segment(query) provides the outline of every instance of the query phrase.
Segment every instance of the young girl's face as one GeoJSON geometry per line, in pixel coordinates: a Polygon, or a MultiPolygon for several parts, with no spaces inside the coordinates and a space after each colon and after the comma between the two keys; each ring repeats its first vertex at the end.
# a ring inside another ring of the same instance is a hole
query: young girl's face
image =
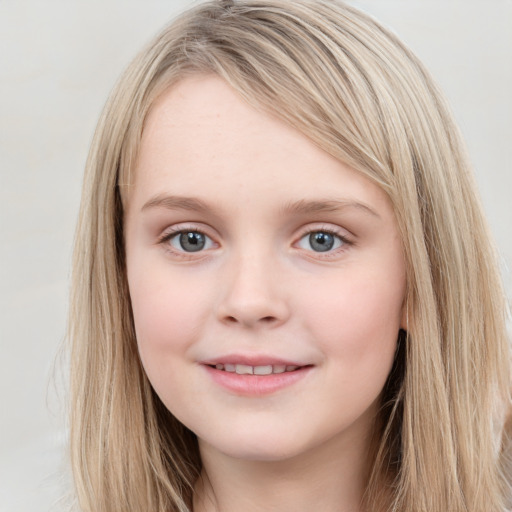
{"type": "Polygon", "coordinates": [[[186,78],[166,92],[152,108],[144,130],[134,184],[128,195],[125,225],[128,278],[138,344],[143,366],[156,392],[169,410],[198,436],[201,449],[238,458],[280,461],[321,447],[364,449],[378,406],[378,398],[391,368],[402,318],[405,284],[405,269],[398,229],[389,200],[378,186],[318,148],[300,132],[245,104],[226,83],[212,75],[186,78]]]}

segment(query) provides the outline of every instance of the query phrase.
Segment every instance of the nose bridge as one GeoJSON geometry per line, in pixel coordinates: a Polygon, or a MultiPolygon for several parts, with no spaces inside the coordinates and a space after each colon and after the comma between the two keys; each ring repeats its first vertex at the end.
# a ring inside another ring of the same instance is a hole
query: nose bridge
{"type": "Polygon", "coordinates": [[[267,325],[277,325],[283,322],[288,318],[289,314],[285,291],[278,277],[279,273],[279,260],[269,247],[255,244],[249,244],[234,251],[226,263],[226,270],[218,313],[221,321],[238,324],[248,327],[267,325]]]}

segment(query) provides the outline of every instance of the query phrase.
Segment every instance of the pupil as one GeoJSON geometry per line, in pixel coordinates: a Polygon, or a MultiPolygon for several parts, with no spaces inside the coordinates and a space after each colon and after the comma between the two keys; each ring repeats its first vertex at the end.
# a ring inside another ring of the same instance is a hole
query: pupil
{"type": "Polygon", "coordinates": [[[195,252],[200,250],[204,248],[205,242],[205,237],[201,233],[193,232],[189,232],[187,233],[182,233],[180,236],[180,244],[183,249],[188,252],[195,252]]]}
{"type": "Polygon", "coordinates": [[[315,233],[311,233],[309,237],[310,244],[313,249],[318,252],[325,252],[331,250],[334,245],[334,238],[331,234],[323,232],[317,232],[315,233]]]}

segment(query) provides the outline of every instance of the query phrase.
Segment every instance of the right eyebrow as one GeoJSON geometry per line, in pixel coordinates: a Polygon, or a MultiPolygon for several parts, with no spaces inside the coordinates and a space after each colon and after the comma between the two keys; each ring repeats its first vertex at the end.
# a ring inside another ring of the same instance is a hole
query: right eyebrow
{"type": "Polygon", "coordinates": [[[162,208],[174,210],[183,210],[201,212],[203,213],[215,210],[202,200],[192,197],[168,195],[157,195],[146,202],[140,210],[143,211],[154,208],[162,208]]]}

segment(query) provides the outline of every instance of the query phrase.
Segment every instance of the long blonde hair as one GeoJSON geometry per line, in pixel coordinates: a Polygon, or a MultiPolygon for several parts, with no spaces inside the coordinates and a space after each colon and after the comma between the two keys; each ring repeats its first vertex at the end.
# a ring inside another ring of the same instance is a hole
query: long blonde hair
{"type": "Polygon", "coordinates": [[[189,10],[161,32],[133,61],[115,88],[100,119],[87,162],[75,249],[69,335],[72,342],[71,393],[71,453],[79,509],[90,512],[190,512],[194,484],[202,467],[195,436],[169,413],[152,390],[139,361],[124,266],[123,205],[136,159],[145,117],[156,97],[189,73],[215,73],[227,81],[246,101],[294,126],[327,152],[375,181],[390,196],[402,236],[407,265],[407,297],[408,332],[401,335],[395,364],[383,392],[381,413],[375,428],[375,459],[365,495],[367,509],[400,512],[502,512],[510,494],[505,456],[507,447],[505,422],[510,402],[509,346],[505,329],[506,305],[493,248],[458,131],[439,92],[419,61],[397,38],[367,16],[339,2],[326,0],[244,0],[207,2],[189,10]]]}

